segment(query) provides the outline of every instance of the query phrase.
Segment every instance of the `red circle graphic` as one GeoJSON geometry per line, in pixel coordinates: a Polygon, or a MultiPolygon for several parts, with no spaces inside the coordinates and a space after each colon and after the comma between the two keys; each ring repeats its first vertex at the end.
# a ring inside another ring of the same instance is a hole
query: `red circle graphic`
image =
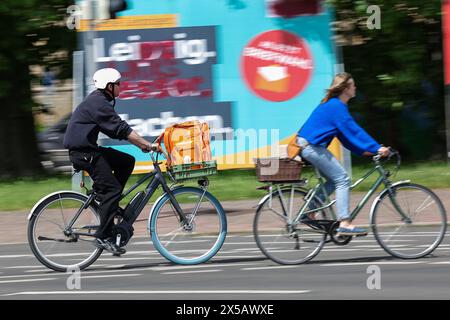
{"type": "Polygon", "coordinates": [[[253,38],[243,51],[241,64],[241,68],[246,84],[255,94],[264,99],[271,101],[279,102],[288,100],[299,94],[307,85],[311,77],[313,69],[313,60],[309,49],[306,43],[303,39],[292,33],[282,30],[271,30],[263,33],[253,38]]]}

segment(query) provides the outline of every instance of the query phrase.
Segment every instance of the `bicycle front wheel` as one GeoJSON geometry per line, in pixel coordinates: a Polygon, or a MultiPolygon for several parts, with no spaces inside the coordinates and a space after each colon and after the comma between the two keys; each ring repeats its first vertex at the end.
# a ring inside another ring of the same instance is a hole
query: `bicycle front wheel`
{"type": "Polygon", "coordinates": [[[100,224],[100,220],[96,208],[89,206],[89,208],[82,210],[72,227],[67,226],[75,216],[79,209],[86,203],[87,197],[81,194],[73,192],[59,192],[45,198],[33,211],[31,215],[28,227],[28,238],[29,244],[33,253],[39,261],[47,267],[56,271],[65,272],[69,270],[81,270],[92,264],[100,255],[102,250],[93,246],[92,242],[94,238],[88,234],[94,234],[100,224]]]}
{"type": "MultiPolygon", "coordinates": [[[[306,192],[294,189],[294,193],[290,188],[274,192],[261,203],[257,209],[253,226],[255,240],[259,248],[267,257],[275,262],[288,265],[305,263],[315,257],[323,247],[325,243],[327,235],[323,230],[316,230],[301,221],[295,224],[291,223],[296,217],[300,208],[304,205],[305,201],[306,192]]],[[[315,219],[320,220],[326,220],[326,214],[323,210],[316,213],[315,219]]],[[[314,205],[309,209],[320,207],[317,200],[314,205]]]]}
{"type": "Polygon", "coordinates": [[[425,187],[420,185],[409,183],[402,183],[393,186],[384,192],[380,197],[373,208],[371,219],[372,230],[376,239],[383,249],[390,254],[396,257],[406,259],[411,259],[424,257],[432,252],[436,249],[443,239],[446,231],[447,223],[446,212],[440,200],[432,191],[425,187]]]}
{"type": "Polygon", "coordinates": [[[175,263],[187,265],[203,263],[209,260],[218,252],[225,240],[227,229],[227,223],[225,213],[219,201],[207,191],[199,188],[189,187],[181,187],[172,191],[176,201],[190,222],[186,225],[180,218],[171,201],[167,193],[155,204],[154,209],[149,220],[149,227],[153,243],[156,249],[167,259],[175,263]]]}

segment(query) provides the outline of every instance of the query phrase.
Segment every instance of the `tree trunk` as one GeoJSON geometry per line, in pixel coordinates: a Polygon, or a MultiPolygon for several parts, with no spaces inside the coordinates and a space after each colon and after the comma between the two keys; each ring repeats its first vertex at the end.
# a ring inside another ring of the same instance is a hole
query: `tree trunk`
{"type": "Polygon", "coordinates": [[[5,70],[4,78],[8,80],[11,85],[6,90],[10,88],[13,92],[0,97],[0,110],[1,114],[0,121],[0,178],[6,178],[31,176],[43,173],[38,150],[33,116],[32,111],[33,102],[31,97],[30,78],[28,66],[22,62],[10,57],[10,66],[9,70],[5,70]]]}

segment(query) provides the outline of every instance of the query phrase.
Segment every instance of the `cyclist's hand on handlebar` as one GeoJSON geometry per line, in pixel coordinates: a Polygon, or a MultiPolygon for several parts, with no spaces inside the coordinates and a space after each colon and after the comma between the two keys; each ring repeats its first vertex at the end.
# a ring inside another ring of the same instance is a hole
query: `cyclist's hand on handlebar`
{"type": "Polygon", "coordinates": [[[152,151],[152,144],[148,142],[146,143],[142,146],[141,147],[141,151],[145,153],[147,153],[151,151],[152,151]]]}
{"type": "Polygon", "coordinates": [[[141,148],[142,151],[147,153],[151,151],[158,152],[162,152],[162,150],[159,144],[157,143],[149,143],[145,145],[145,146],[141,148]]]}
{"type": "Polygon", "coordinates": [[[380,148],[379,148],[377,152],[379,156],[385,157],[389,156],[390,152],[390,151],[389,147],[382,147],[380,148]]]}

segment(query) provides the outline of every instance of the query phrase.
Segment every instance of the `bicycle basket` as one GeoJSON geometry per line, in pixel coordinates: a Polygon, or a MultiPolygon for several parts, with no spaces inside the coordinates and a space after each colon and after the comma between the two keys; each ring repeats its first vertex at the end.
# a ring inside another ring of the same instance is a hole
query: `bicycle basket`
{"type": "Polygon", "coordinates": [[[300,180],[303,163],[298,161],[288,159],[272,158],[257,158],[256,161],[256,174],[259,182],[283,182],[296,181],[300,180]]]}
{"type": "Polygon", "coordinates": [[[175,165],[168,167],[168,170],[175,180],[183,180],[197,178],[215,174],[217,173],[217,164],[215,160],[206,161],[175,165]]]}

